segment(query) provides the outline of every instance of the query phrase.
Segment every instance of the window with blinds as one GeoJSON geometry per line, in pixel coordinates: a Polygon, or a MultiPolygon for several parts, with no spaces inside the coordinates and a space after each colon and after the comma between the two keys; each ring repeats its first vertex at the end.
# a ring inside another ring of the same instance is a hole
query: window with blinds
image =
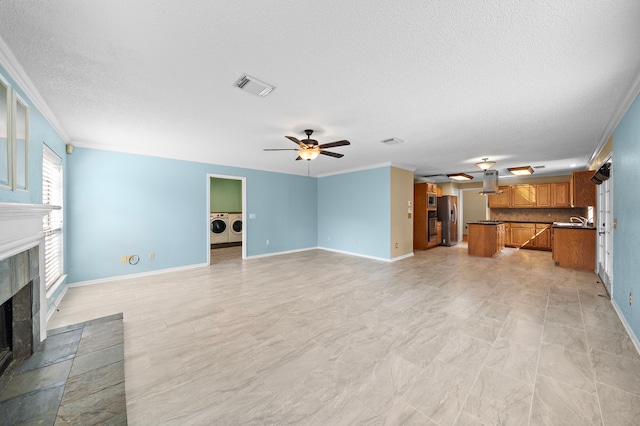
{"type": "Polygon", "coordinates": [[[46,290],[50,289],[63,276],[63,212],[62,208],[63,202],[63,175],[62,160],[49,148],[43,144],[43,180],[42,184],[43,200],[43,204],[60,207],[48,213],[43,219],[43,230],[45,237],[45,274],[46,290]]]}

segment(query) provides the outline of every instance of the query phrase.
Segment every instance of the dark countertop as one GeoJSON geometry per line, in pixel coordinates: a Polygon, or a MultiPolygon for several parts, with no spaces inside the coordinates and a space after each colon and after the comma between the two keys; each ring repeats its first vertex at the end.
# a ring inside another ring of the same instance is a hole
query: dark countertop
{"type": "Polygon", "coordinates": [[[554,222],[550,221],[534,221],[516,220],[504,220],[501,222],[508,223],[523,223],[542,224],[548,224],[550,225],[554,222]]]}
{"type": "Polygon", "coordinates": [[[596,228],[592,226],[590,227],[574,226],[576,227],[570,226],[565,226],[557,225],[553,225],[552,228],[557,229],[567,229],[586,230],[595,230],[596,228]]]}
{"type": "Polygon", "coordinates": [[[466,224],[471,225],[497,225],[505,223],[501,221],[477,221],[475,222],[469,222],[466,224]]]}

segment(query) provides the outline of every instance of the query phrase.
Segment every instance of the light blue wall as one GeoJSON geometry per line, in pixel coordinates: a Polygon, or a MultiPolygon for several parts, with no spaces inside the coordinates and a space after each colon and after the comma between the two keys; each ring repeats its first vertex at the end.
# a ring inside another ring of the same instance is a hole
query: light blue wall
{"type": "Polygon", "coordinates": [[[207,259],[207,242],[209,207],[207,203],[207,174],[217,174],[246,177],[247,220],[244,227],[246,234],[248,256],[317,247],[316,233],[317,211],[317,179],[230,167],[89,149],[76,148],[67,161],[68,177],[67,229],[68,235],[68,281],[72,283],[205,263],[207,259]],[[140,262],[134,266],[121,262],[121,256],[140,255],[140,262]],[[155,260],[149,260],[148,255],[155,252],[155,260]],[[249,219],[248,214],[256,214],[255,219],[249,219]]]}
{"type": "Polygon", "coordinates": [[[614,232],[613,291],[612,296],[637,337],[640,337],[640,279],[640,192],[637,187],[640,180],[640,96],[634,102],[616,129],[613,136],[613,166],[614,215],[617,220],[617,228],[614,232]],[[629,292],[634,292],[635,305],[629,305],[629,292]]]}
{"type": "Polygon", "coordinates": [[[386,259],[390,259],[390,166],[374,169],[319,178],[318,183],[318,247],[343,251],[361,255],[386,259]]]}

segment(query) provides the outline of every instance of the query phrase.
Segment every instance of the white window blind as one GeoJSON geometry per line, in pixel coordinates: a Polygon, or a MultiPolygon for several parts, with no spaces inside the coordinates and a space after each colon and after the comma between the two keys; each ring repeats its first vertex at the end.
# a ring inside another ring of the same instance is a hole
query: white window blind
{"type": "Polygon", "coordinates": [[[45,276],[46,288],[48,289],[60,279],[63,273],[63,212],[62,208],[63,202],[63,177],[62,160],[49,148],[43,144],[43,181],[42,185],[43,197],[43,204],[60,207],[60,209],[53,210],[46,215],[43,220],[43,230],[45,237],[45,276]]]}

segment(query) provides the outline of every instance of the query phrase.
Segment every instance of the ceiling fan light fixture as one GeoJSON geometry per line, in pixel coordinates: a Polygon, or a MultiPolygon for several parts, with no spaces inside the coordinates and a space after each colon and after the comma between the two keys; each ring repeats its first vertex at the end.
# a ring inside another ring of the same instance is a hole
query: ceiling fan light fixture
{"type": "Polygon", "coordinates": [[[318,157],[319,153],[319,149],[307,148],[298,151],[298,154],[302,159],[310,161],[318,157]]]}
{"type": "Polygon", "coordinates": [[[511,174],[520,176],[525,175],[529,175],[533,174],[534,170],[531,166],[522,166],[520,167],[508,168],[508,170],[511,174]]]}
{"type": "Polygon", "coordinates": [[[451,179],[459,181],[466,181],[471,180],[474,178],[471,175],[463,173],[456,173],[454,174],[448,174],[447,177],[449,177],[451,179]]]}
{"type": "Polygon", "coordinates": [[[488,161],[487,162],[488,158],[489,157],[481,159],[484,161],[475,164],[477,167],[484,171],[485,171],[492,167],[496,163],[493,161],[488,161]]]}

